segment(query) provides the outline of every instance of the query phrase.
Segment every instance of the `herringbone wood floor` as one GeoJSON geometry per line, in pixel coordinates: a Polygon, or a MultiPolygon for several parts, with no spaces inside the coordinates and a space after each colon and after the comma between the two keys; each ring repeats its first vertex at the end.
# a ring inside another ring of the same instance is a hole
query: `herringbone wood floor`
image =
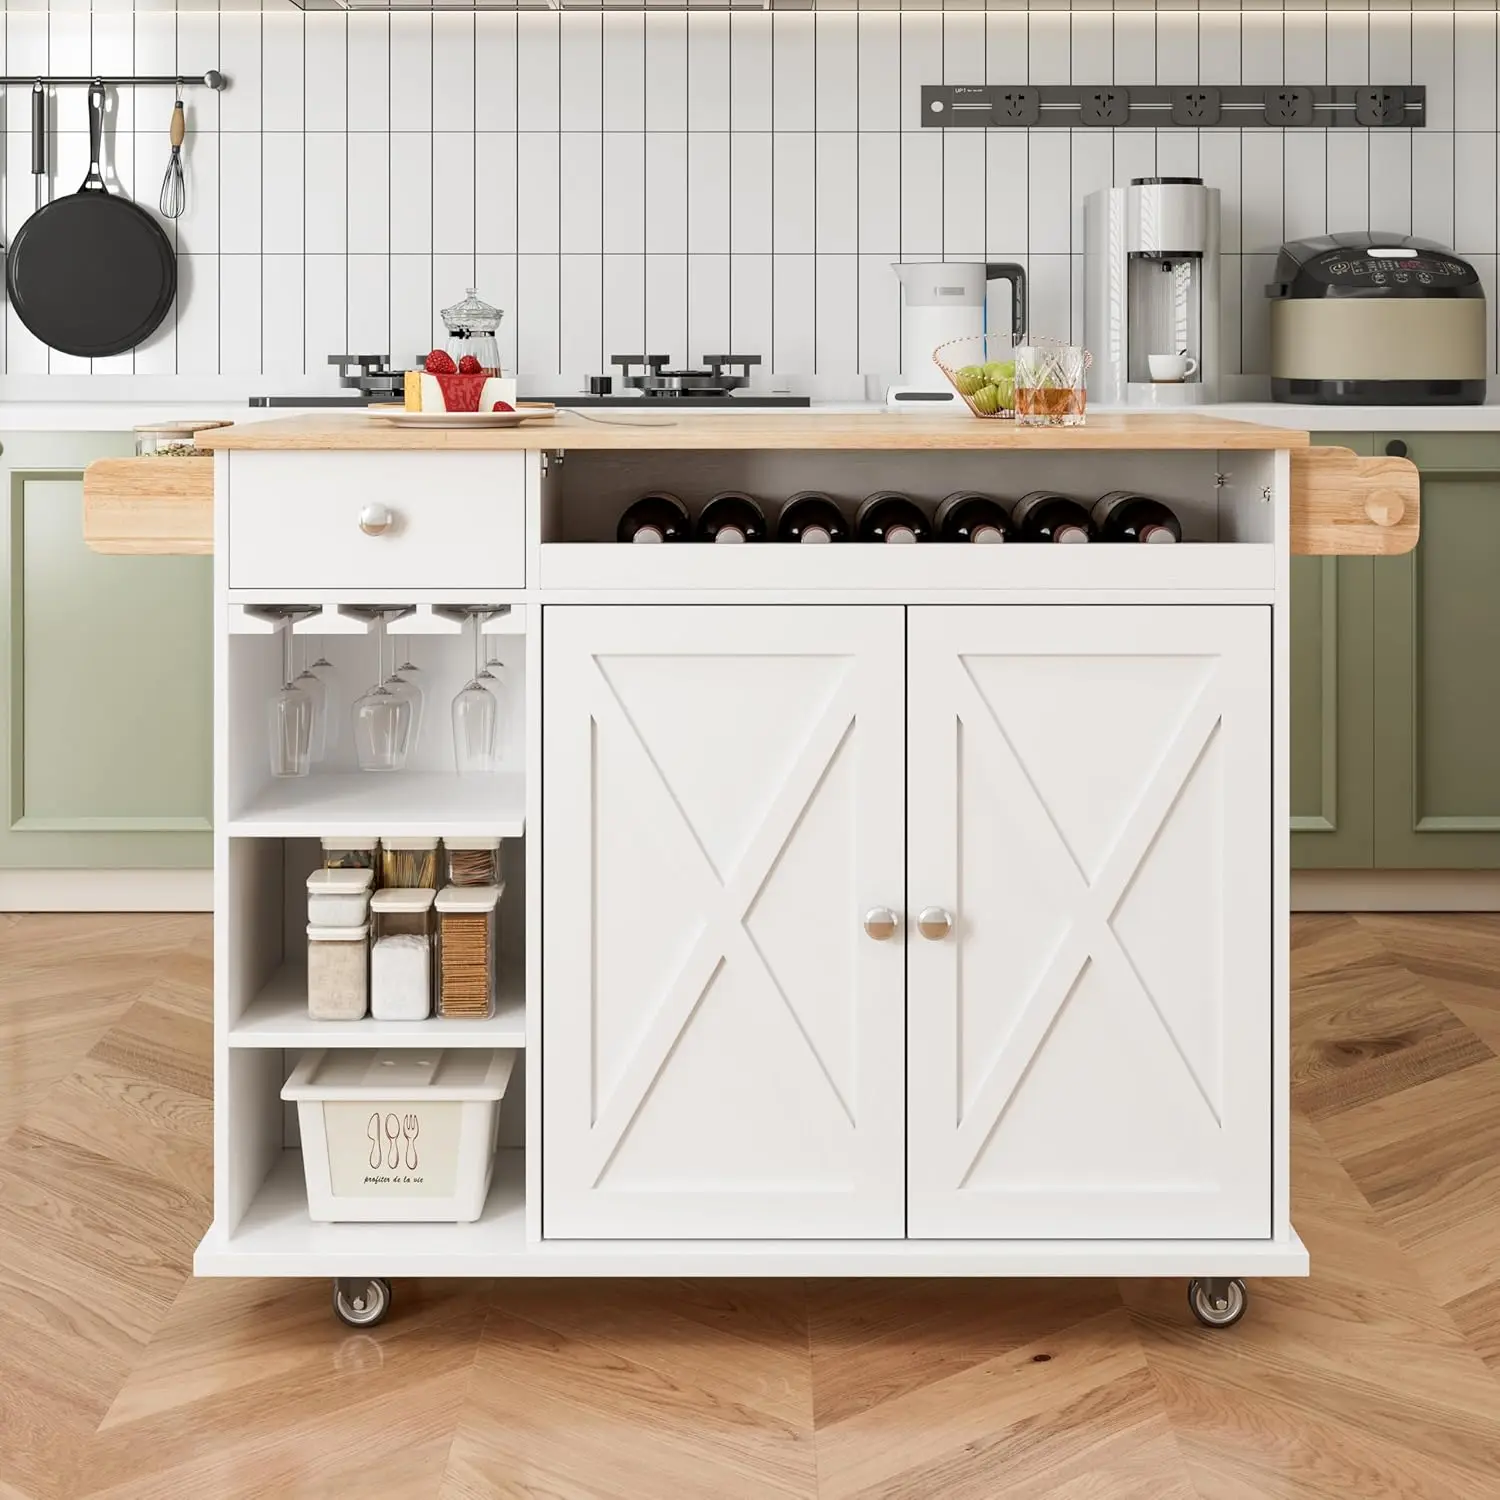
{"type": "Polygon", "coordinates": [[[1252,1310],[1236,1330],[1212,1335],[1189,1321],[1182,1282],[401,1284],[393,1320],[365,1336],[332,1322],[326,1283],[201,1283],[189,1277],[191,1251],[210,1215],[209,929],[203,917],[0,917],[0,1500],[88,1497],[516,1497],[642,1500],[876,1496],[920,1500],[1482,1500],[1500,1490],[1500,917],[1306,917],[1295,923],[1295,1219],[1314,1256],[1312,1280],[1252,1284],[1252,1310]]]}

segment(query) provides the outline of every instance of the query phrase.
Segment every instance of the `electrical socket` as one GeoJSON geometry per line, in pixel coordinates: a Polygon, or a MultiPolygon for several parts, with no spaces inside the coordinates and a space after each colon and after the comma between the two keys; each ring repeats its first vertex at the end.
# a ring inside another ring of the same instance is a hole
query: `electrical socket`
{"type": "Polygon", "coordinates": [[[1221,117],[1221,99],[1219,91],[1216,87],[1197,85],[1192,87],[1174,88],[1171,93],[1171,118],[1173,125],[1184,127],[1212,127],[1218,125],[1221,117]]]}
{"type": "Polygon", "coordinates": [[[1128,125],[1130,116],[1129,94],[1125,89],[1102,87],[1088,90],[1084,93],[1080,102],[1080,120],[1085,127],[1116,127],[1128,125]]]}
{"type": "Polygon", "coordinates": [[[1029,127],[1037,125],[1040,118],[1040,97],[1037,89],[1030,87],[1018,87],[997,90],[994,105],[995,122],[1009,126],[1029,127]]]}
{"type": "Polygon", "coordinates": [[[1372,86],[1356,88],[1355,93],[1355,118],[1358,125],[1371,128],[1404,124],[1405,119],[1405,102],[1403,90],[1398,87],[1384,87],[1372,86]]]}
{"type": "Polygon", "coordinates": [[[1282,86],[1268,92],[1265,105],[1265,124],[1274,127],[1294,127],[1311,125],[1314,115],[1314,100],[1311,88],[1296,86],[1282,86]]]}

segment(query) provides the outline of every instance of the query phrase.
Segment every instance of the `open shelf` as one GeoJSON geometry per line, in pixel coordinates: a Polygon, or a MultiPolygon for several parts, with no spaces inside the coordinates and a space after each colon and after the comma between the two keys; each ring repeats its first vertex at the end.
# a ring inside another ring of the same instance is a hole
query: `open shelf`
{"type": "Polygon", "coordinates": [[[494,1177],[482,1216],[474,1223],[315,1223],[309,1218],[301,1152],[283,1150],[233,1234],[221,1235],[215,1225],[198,1248],[194,1268],[199,1275],[296,1276],[376,1275],[390,1277],[488,1274],[496,1257],[517,1256],[525,1252],[524,1153],[520,1150],[498,1151],[494,1177]]]}
{"type": "Polygon", "coordinates": [[[373,1047],[478,1047],[523,1049],[526,1044],[524,974],[515,961],[499,975],[497,1013],[485,1020],[431,1018],[423,1021],[390,1021],[367,1018],[356,1021],[322,1021],[306,1015],[306,970],[292,964],[279,969],[229,1031],[230,1047],[282,1048],[373,1047]]]}
{"type": "Polygon", "coordinates": [[[229,836],[295,838],[377,833],[388,836],[451,836],[477,833],[519,838],[525,831],[525,776],[517,771],[469,778],[441,772],[400,771],[383,774],[352,772],[315,773],[304,778],[267,781],[254,791],[247,805],[229,819],[229,836]]]}

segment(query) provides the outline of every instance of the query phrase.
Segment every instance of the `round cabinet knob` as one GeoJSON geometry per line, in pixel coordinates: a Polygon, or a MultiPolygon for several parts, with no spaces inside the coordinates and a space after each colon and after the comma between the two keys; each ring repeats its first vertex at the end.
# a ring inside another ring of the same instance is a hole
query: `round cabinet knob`
{"type": "Polygon", "coordinates": [[[878,941],[887,941],[895,935],[898,924],[897,916],[891,908],[877,907],[869,910],[865,915],[863,922],[864,930],[869,937],[878,941]]]}
{"type": "Polygon", "coordinates": [[[1370,521],[1379,527],[1389,527],[1398,524],[1404,516],[1404,501],[1399,491],[1388,489],[1379,489],[1371,492],[1367,496],[1364,509],[1370,521]]]}
{"type": "Polygon", "coordinates": [[[358,519],[359,526],[362,532],[370,536],[379,536],[385,534],[391,527],[394,517],[389,508],[383,504],[371,503],[361,508],[358,519]]]}
{"type": "Polygon", "coordinates": [[[923,909],[918,916],[917,927],[922,936],[928,940],[937,941],[944,939],[951,933],[954,923],[952,915],[943,908],[932,906],[923,909]]]}
{"type": "Polygon", "coordinates": [[[1385,446],[1385,452],[1387,456],[1396,457],[1406,457],[1408,452],[1407,444],[1399,439],[1391,439],[1385,446]]]}

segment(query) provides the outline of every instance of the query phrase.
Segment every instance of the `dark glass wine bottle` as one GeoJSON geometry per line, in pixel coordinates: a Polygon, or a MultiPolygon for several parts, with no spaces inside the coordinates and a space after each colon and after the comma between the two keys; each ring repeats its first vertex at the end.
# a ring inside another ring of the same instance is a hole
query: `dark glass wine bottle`
{"type": "Polygon", "coordinates": [[[687,541],[691,534],[691,519],[687,508],[677,496],[662,491],[642,496],[632,503],[621,516],[617,528],[617,540],[622,543],[658,543],[687,541]]]}
{"type": "Polygon", "coordinates": [[[949,494],[938,507],[933,521],[940,541],[947,542],[997,544],[1010,540],[1014,534],[1011,518],[999,501],[988,495],[966,491],[949,494]]]}
{"type": "Polygon", "coordinates": [[[1094,539],[1094,527],[1087,510],[1072,498],[1050,491],[1035,491],[1022,496],[1013,509],[1011,518],[1021,541],[1053,543],[1088,543],[1094,539]]]}
{"type": "Polygon", "coordinates": [[[924,512],[907,496],[899,492],[883,491],[869,495],[859,506],[855,519],[855,532],[857,541],[905,544],[924,542],[931,538],[931,526],[924,512]]]}
{"type": "Polygon", "coordinates": [[[790,497],[782,509],[778,520],[777,540],[781,542],[806,543],[828,543],[849,541],[850,527],[839,506],[825,493],[805,490],[790,497]]]}
{"type": "Polygon", "coordinates": [[[767,529],[763,510],[753,498],[743,492],[725,491],[711,498],[700,515],[697,528],[697,540],[719,543],[761,542],[766,539],[767,529]]]}
{"type": "Polygon", "coordinates": [[[1091,517],[1102,541],[1151,544],[1176,543],[1182,540],[1182,531],[1179,519],[1169,507],[1153,498],[1129,491],[1114,491],[1104,494],[1093,506],[1091,517]]]}

